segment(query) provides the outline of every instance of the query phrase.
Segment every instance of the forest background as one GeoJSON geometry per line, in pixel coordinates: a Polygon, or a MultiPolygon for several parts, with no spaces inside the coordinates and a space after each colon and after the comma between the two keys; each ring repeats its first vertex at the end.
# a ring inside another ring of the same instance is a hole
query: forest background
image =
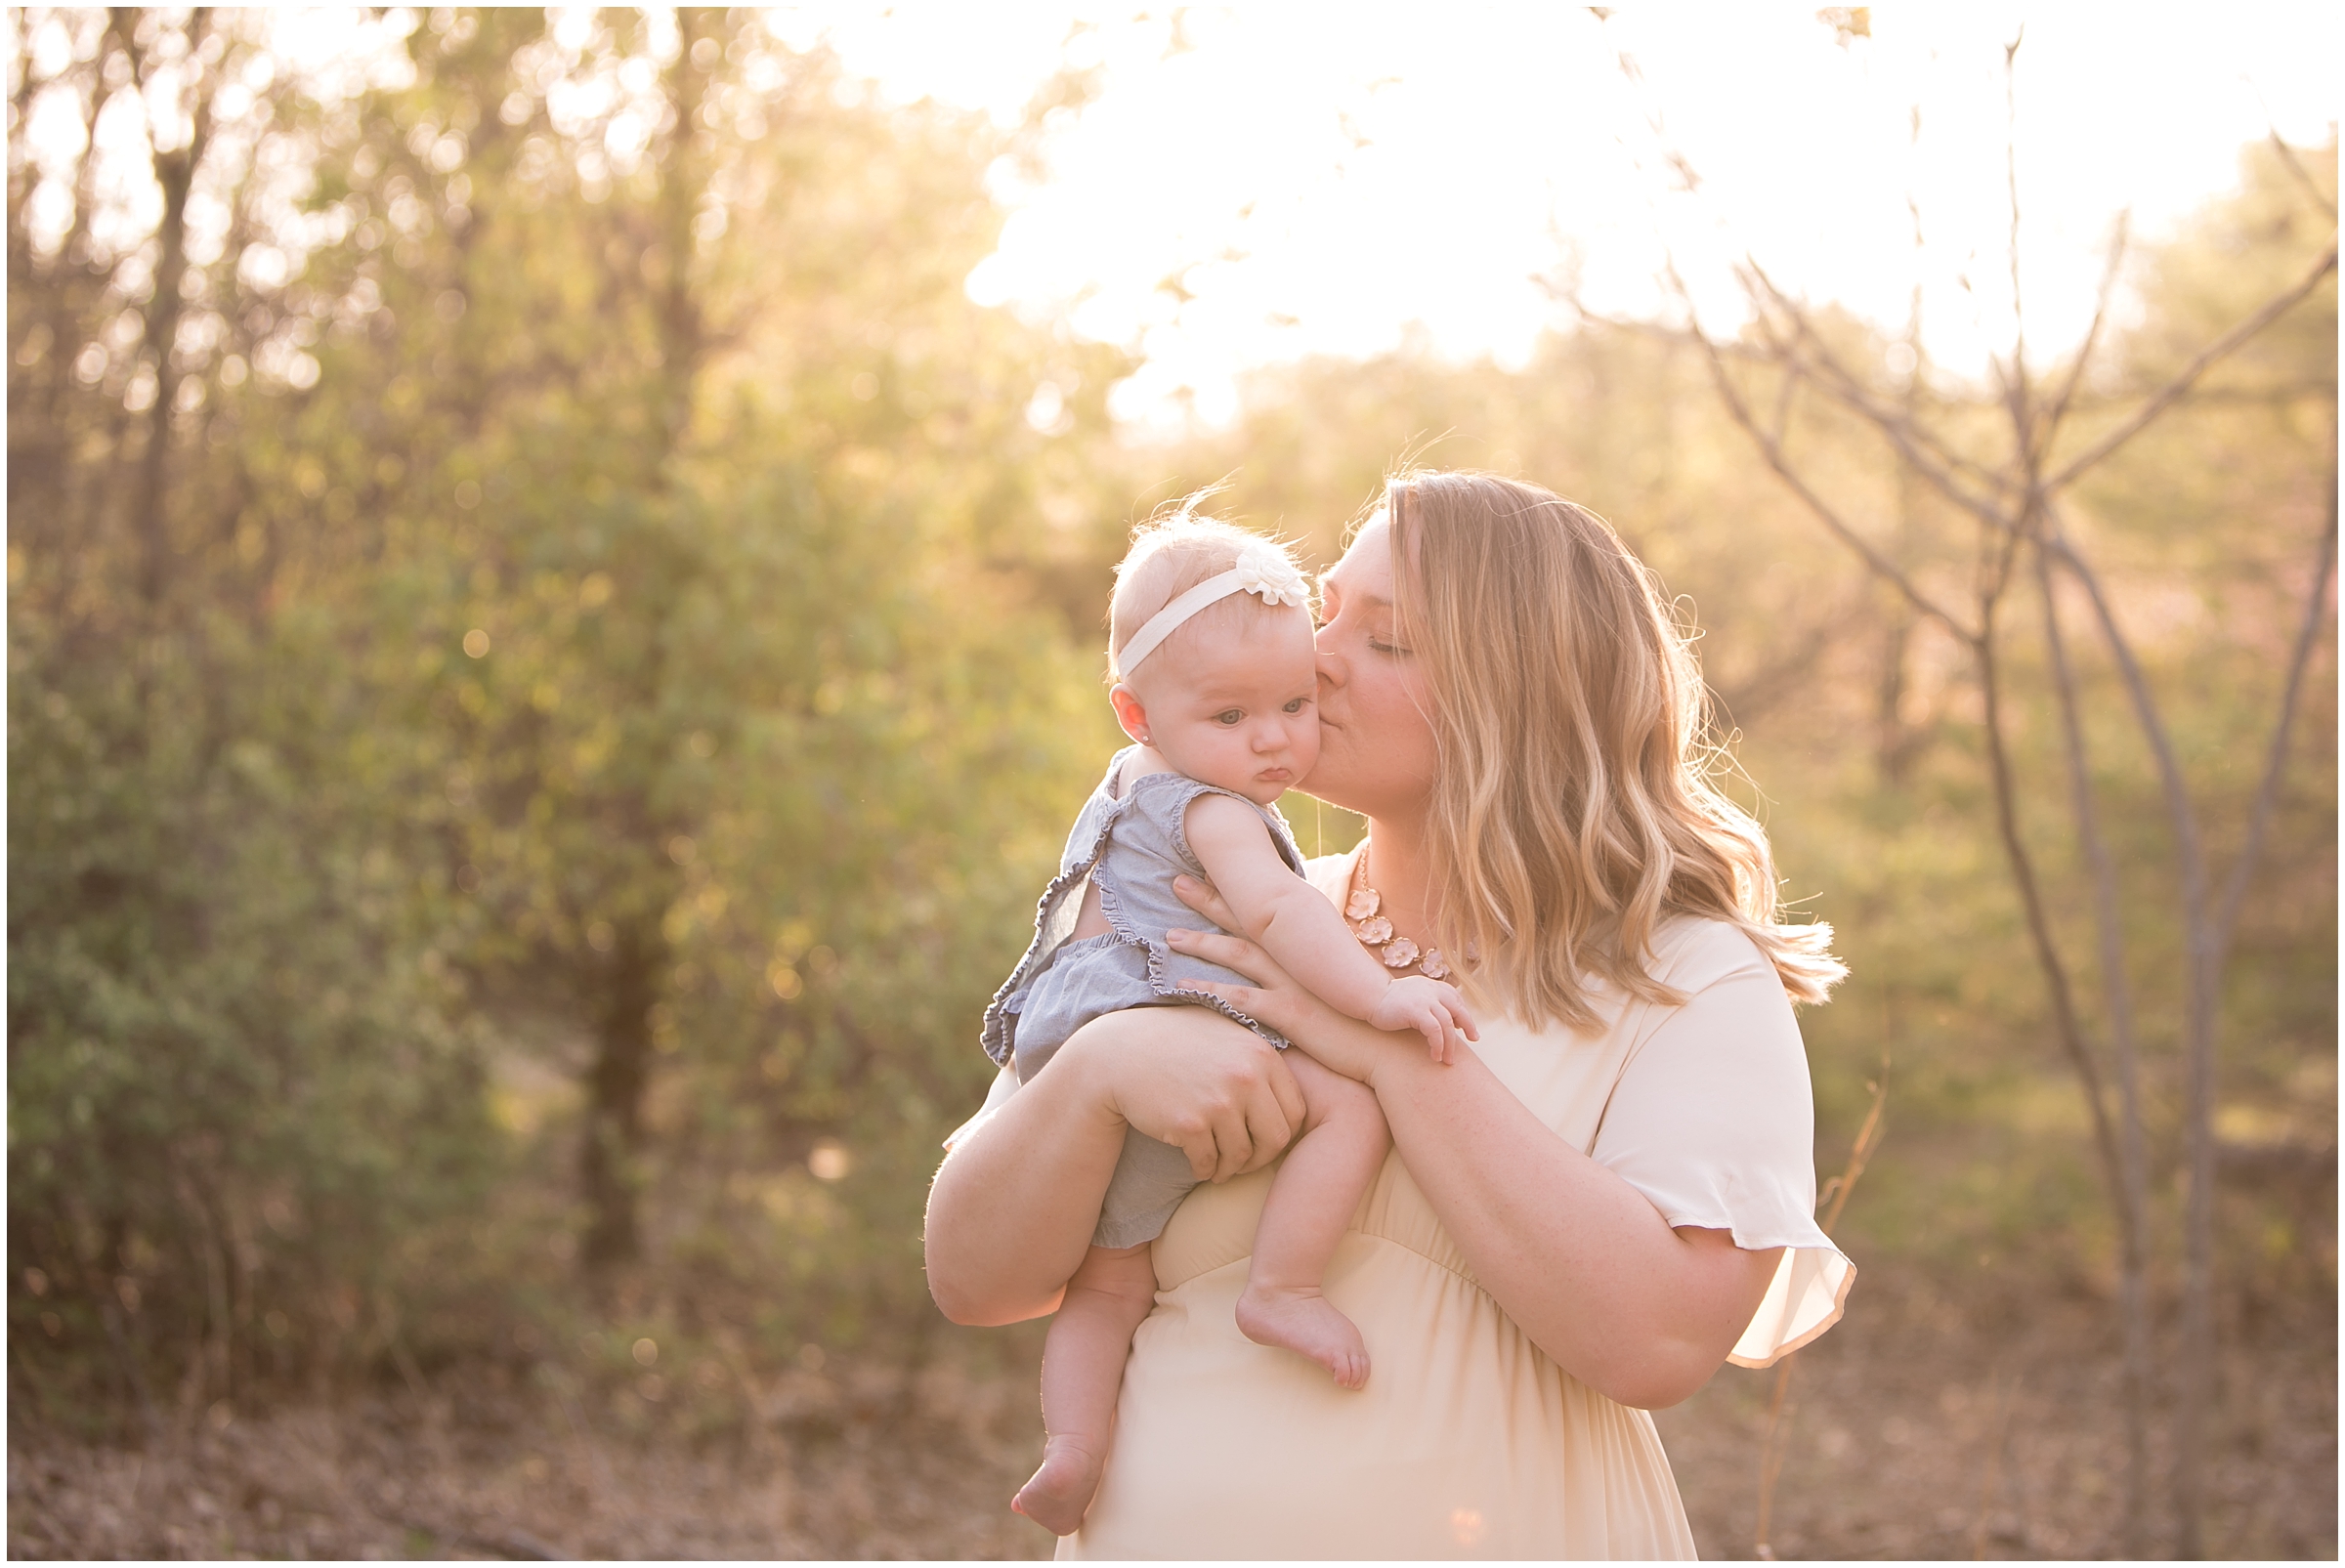
{"type": "MultiPolygon", "coordinates": [[[[941,1138],[984,1093],[976,1016],[1025,942],[1032,900],[1116,735],[1097,685],[1107,574],[1134,519],[1193,488],[1324,564],[1396,458],[1520,473],[1608,515],[1696,623],[1735,791],[1766,819],[1798,908],[1834,922],[1853,979],[1806,1020],[1825,1174],[1871,1129],[1838,1230],[1865,1279],[1798,1384],[1730,1370],[1663,1423],[1708,1554],[2079,1555],[2188,1543],[2164,1497],[2128,1494],[2116,1317],[2124,1241],[1998,822],[1983,688],[1974,654],[1835,538],[1719,392],[1781,360],[1756,324],[1714,359],[1683,323],[1574,319],[1516,368],[1400,350],[1256,373],[1233,422],[1170,434],[1118,427],[1106,401],[1133,357],[967,294],[1003,220],[988,172],[1027,166],[1093,84],[1063,72],[1017,125],[865,93],[826,49],[791,47],[746,13],[607,14],[580,31],[524,10],[388,14],[403,70],[371,80],[294,71],[257,13],[24,10],[13,19],[9,105],[9,1423],[12,1553],[1039,1555],[1048,1541],[1002,1506],[1035,1455],[1038,1330],[956,1330],[926,1299],[918,1213],[941,1138]],[[101,114],[143,127],[135,160],[101,154],[101,114]],[[34,114],[79,120],[81,140],[31,137],[34,114]]],[[[2066,495],[2222,866],[2247,838],[2284,694],[2294,714],[2219,995],[2212,1406],[2193,1459],[2166,1380],[2153,1390],[2150,1463],[2196,1465],[2210,1555],[2335,1554],[2335,330],[2334,146],[2245,148],[2237,190],[2114,275],[2125,303],[2070,395],[2082,445],[2300,277],[2312,280],[2066,495]]],[[[2183,864],[2125,682],[2070,603],[2072,681],[2130,982],[2145,1165],[2148,1306],[2161,1367],[2178,1354],[2192,1181],[2183,864]]],[[[2039,872],[2047,939],[2086,975],[2102,938],[2044,619],[2019,582],[1996,648],[2017,840],[2039,872]]],[[[1915,582],[1963,584],[1984,569],[1880,429],[1818,398],[1773,428],[1915,582]]],[[[1800,318],[1877,399],[1985,431],[1999,394],[1824,305],[1800,318]]],[[[1288,807],[1305,846],[1347,847],[1357,822],[1299,796],[1288,807]]],[[[2078,982],[2085,1034],[2114,1032],[2098,988],[2078,982]]]]}

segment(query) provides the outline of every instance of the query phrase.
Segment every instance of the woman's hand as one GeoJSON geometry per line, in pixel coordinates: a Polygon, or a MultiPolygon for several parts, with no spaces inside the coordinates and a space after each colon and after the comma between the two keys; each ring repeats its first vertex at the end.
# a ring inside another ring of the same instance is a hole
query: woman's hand
{"type": "Polygon", "coordinates": [[[1142,1134],[1183,1149],[1198,1180],[1219,1182],[1263,1166],[1283,1151],[1305,1117],[1304,1096],[1276,1051],[1257,1034],[1206,1008],[1135,1008],[1102,1016],[1077,1030],[1042,1076],[1045,1080],[1070,1053],[1096,1084],[1105,1105],[1142,1134]]]}
{"type": "Polygon", "coordinates": [[[1220,1180],[1262,1166],[1282,1151],[1306,1113],[1302,1095],[1286,1064],[1257,1034],[1206,1007],[1144,1007],[1106,1015],[1079,1029],[1036,1078],[1017,1088],[955,1142],[931,1188],[925,1238],[928,1283],[940,1310],[958,1324],[999,1325],[1051,1313],[1087,1250],[1129,1126],[1183,1149],[1200,1180],[1220,1180]]]}

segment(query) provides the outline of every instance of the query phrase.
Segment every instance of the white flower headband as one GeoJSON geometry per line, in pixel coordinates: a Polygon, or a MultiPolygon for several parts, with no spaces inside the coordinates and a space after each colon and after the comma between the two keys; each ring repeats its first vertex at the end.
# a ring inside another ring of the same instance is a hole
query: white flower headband
{"type": "Polygon", "coordinates": [[[1257,593],[1268,607],[1308,605],[1308,588],[1304,576],[1279,548],[1258,540],[1242,547],[1234,567],[1183,593],[1147,621],[1126,645],[1116,660],[1120,674],[1126,678],[1178,627],[1202,610],[1236,592],[1257,593]]]}

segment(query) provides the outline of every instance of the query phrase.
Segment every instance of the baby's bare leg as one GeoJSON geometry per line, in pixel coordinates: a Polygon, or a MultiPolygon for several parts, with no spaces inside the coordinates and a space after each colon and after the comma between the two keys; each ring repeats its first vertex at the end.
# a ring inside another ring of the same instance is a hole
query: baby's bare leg
{"type": "Polygon", "coordinates": [[[1358,1388],[1367,1380],[1370,1360],[1356,1326],[1322,1296],[1322,1281],[1333,1252],[1390,1148],[1389,1131],[1372,1091],[1291,1049],[1285,1057],[1307,1100],[1304,1130],[1288,1152],[1266,1201],[1258,1230],[1248,1285],[1237,1306],[1237,1322],[1243,1333],[1258,1343],[1293,1349],[1324,1365],[1342,1387],[1358,1388]]]}
{"type": "Polygon", "coordinates": [[[1041,1467],[1012,1500],[1012,1508],[1063,1537],[1079,1529],[1100,1480],[1124,1367],[1136,1328],[1152,1307],[1156,1282],[1147,1245],[1125,1249],[1091,1248],[1069,1285],[1046,1336],[1040,1389],[1045,1427],[1045,1454],[1041,1467]]]}

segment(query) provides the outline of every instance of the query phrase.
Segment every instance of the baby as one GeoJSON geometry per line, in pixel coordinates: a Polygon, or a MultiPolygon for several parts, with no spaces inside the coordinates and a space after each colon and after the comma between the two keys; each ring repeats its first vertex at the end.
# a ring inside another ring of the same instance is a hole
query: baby
{"type": "MultiPolygon", "coordinates": [[[[1166,929],[1205,924],[1172,891],[1177,874],[1211,881],[1252,939],[1295,979],[1339,1010],[1384,1029],[1422,1031],[1436,1060],[1450,1062],[1458,1039],[1479,1038],[1457,990],[1425,975],[1395,977],[1357,941],[1337,910],[1302,877],[1302,858],[1273,802],[1310,770],[1319,752],[1313,632],[1304,579],[1280,545],[1187,511],[1141,530],[1120,568],[1111,613],[1112,705],[1132,745],[1119,752],[1074,825],[1057,876],[1042,897],[1034,944],[987,1010],[982,1038],[990,1055],[1029,1081],[1082,1023],[1127,1007],[1184,1003],[1215,1007],[1285,1050],[1287,1040],[1215,996],[1186,988],[1201,980],[1245,984],[1236,973],[1170,951],[1166,929]]],[[[1011,1506],[1062,1536],[1079,1529],[1101,1475],[1124,1362],[1156,1292],[1149,1247],[1197,1179],[1181,1150],[1129,1131],[1087,1255],[1070,1281],[1046,1338],[1041,1381],[1046,1454],[1011,1506]]],[[[1315,1359],[1346,1389],[1365,1383],[1370,1362],[1358,1329],[1321,1295],[1321,1276],[1388,1148],[1389,1134],[1372,1091],[1295,1051],[1287,1056],[1308,1110],[1266,1199],[1236,1324],[1251,1339],[1315,1359]]]]}

